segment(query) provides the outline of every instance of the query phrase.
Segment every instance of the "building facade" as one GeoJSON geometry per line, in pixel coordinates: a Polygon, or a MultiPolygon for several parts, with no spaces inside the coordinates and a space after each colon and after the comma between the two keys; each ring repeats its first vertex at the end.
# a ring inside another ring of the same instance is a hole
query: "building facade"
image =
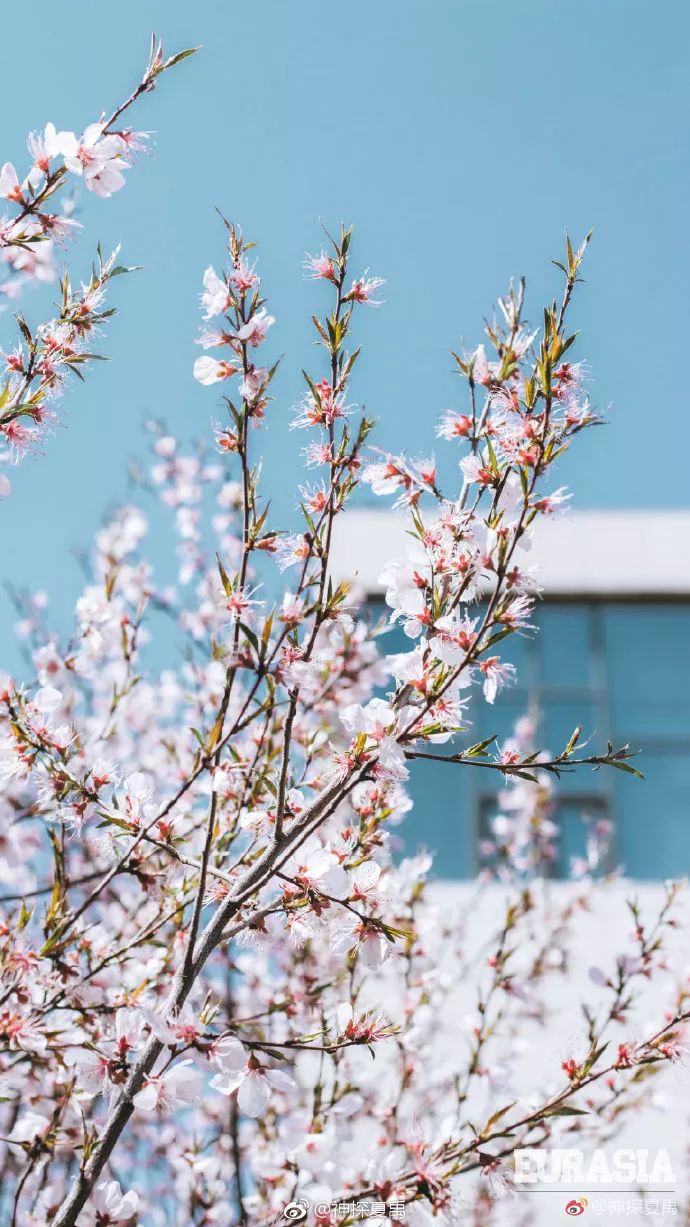
{"type": "MultiPolygon", "coordinates": [[[[606,818],[614,825],[609,868],[620,867],[629,878],[655,880],[690,874],[690,512],[581,512],[541,524],[529,562],[537,561],[543,592],[534,617],[538,633],[510,636],[504,654],[518,669],[518,684],[500,693],[493,708],[479,701],[471,706],[471,742],[496,734],[499,742],[509,736],[516,720],[527,712],[538,720],[538,745],[556,754],[564,747],[577,723],[594,751],[609,740],[617,747],[627,743],[640,752],[636,764],[645,774],[644,782],[617,770],[581,768],[562,777],[557,786],[558,855],[552,871],[556,877],[567,876],[571,859],[584,854],[588,819],[606,818]]],[[[480,865],[479,844],[495,811],[498,779],[493,772],[421,762],[414,765],[411,782],[416,811],[414,838],[436,854],[436,868],[445,878],[473,877],[480,865]]],[[[345,512],[336,541],[335,572],[356,581],[374,607],[384,599],[380,575],[387,560],[405,554],[404,521],[393,513],[371,509],[345,512]]],[[[394,628],[381,643],[391,652],[406,650],[411,642],[394,628]]]]}

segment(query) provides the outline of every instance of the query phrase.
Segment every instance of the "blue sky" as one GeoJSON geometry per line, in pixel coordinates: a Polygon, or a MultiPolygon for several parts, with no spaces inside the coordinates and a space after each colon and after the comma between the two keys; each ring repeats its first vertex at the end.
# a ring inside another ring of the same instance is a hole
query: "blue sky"
{"type": "MultiPolygon", "coordinates": [[[[203,434],[220,398],[191,379],[201,274],[207,263],[222,261],[223,233],[214,211],[217,205],[258,241],[261,272],[278,322],[271,335],[272,350],[285,355],[264,447],[276,511],[289,512],[301,441],[286,428],[300,390],[299,367],[316,362],[307,319],[320,302],[320,290],[301,278],[302,253],[320,246],[319,218],[333,228],[343,219],[356,225],[355,261],[387,279],[384,307],[359,314],[365,351],[354,392],[380,420],[378,444],[425,453],[434,447],[434,426],[443,407],[465,404],[447,350],[480,341],[481,321],[512,275],[526,274],[532,318],[538,319],[543,297],[560,289],[550,258],[560,256],[564,227],[578,240],[590,226],[596,230],[574,315],[594,377],[592,399],[611,419],[607,430],[590,432],[561,468],[579,506],[678,506],[688,503],[686,342],[690,11],[684,0],[670,0],[654,14],[647,0],[492,1],[351,0],[343,5],[273,0],[250,6],[216,0],[58,6],[37,0],[30,47],[5,38],[0,54],[0,157],[23,165],[25,132],[48,121],[78,130],[126,95],[142,68],[152,26],[170,51],[200,42],[201,54],[172,72],[131,117],[136,126],[156,131],[155,157],[140,159],[123,191],[106,202],[81,199],[85,238],[78,248],[85,272],[96,238],[107,247],[123,240],[123,258],[145,270],[115,284],[114,299],[121,311],[100,347],[112,357],[63,403],[64,423],[44,455],[15,474],[15,495],[1,510],[6,522],[2,574],[16,585],[46,586],[62,621],[82,581],[70,549],[85,545],[107,506],[125,494],[125,465],[142,446],[141,421],[148,415],[164,416],[176,433],[203,434]]],[[[40,299],[27,300],[27,316],[36,321],[40,299]]],[[[7,340],[8,316],[0,319],[0,341],[7,340]]],[[[3,597],[0,627],[12,621],[3,597]]]]}

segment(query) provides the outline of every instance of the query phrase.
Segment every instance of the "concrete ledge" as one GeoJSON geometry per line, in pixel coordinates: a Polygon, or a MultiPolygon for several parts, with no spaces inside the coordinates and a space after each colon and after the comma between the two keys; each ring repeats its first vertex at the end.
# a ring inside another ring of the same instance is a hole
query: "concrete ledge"
{"type": "MultiPolygon", "coordinates": [[[[537,562],[545,596],[605,596],[649,599],[653,597],[690,598],[690,511],[654,510],[642,512],[638,510],[574,511],[561,518],[540,519],[536,527],[533,549],[522,557],[530,565],[537,562]]],[[[378,579],[387,561],[405,554],[407,541],[405,516],[385,509],[347,509],[335,522],[332,573],[337,579],[356,579],[369,596],[380,595],[384,590],[378,579]]]]}

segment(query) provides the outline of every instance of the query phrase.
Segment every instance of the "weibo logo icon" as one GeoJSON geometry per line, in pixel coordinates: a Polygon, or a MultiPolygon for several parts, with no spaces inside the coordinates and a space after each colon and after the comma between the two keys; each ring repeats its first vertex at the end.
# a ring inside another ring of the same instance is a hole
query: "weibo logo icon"
{"type": "Polygon", "coordinates": [[[579,1199],[574,1199],[568,1202],[565,1207],[565,1213],[570,1216],[578,1216],[584,1213],[585,1210],[589,1203],[587,1198],[584,1197],[579,1199]]]}

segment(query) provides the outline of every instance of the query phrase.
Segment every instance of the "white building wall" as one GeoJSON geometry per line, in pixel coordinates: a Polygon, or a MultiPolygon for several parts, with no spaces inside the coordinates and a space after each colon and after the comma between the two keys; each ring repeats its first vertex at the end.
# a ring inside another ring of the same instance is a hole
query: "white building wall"
{"type": "MultiPolygon", "coordinates": [[[[565,1084],[560,1062],[567,1058],[582,1059],[587,1051],[586,1028],[580,1006],[586,1001],[600,1018],[612,1000],[611,992],[594,985],[587,972],[594,965],[613,975],[618,957],[634,953],[633,922],[625,901],[634,895],[648,930],[652,927],[664,901],[664,889],[661,885],[618,882],[594,887],[590,907],[577,913],[567,975],[553,974],[546,981],[550,1014],[544,1027],[534,1021],[521,1024],[519,1041],[505,1051],[498,1042],[487,1045],[485,1064],[506,1066],[504,1091],[493,1090],[493,1109],[520,1096],[515,1113],[537,1107],[543,1100],[537,1091],[558,1092],[565,1084]]],[[[686,1060],[666,1066],[645,1084],[642,1108],[625,1116],[625,1126],[604,1147],[608,1156],[618,1147],[652,1150],[666,1148],[678,1183],[666,1193],[651,1196],[679,1200],[679,1216],[650,1221],[682,1222],[681,1203],[688,1192],[688,1148],[690,1144],[690,1076],[686,1060]]],[[[485,973],[483,966],[491,936],[499,930],[505,911],[508,888],[491,884],[478,895],[476,883],[439,883],[431,888],[447,913],[455,912],[467,919],[467,950],[484,952],[476,961],[476,972],[457,984],[438,1023],[439,1047],[456,1055],[467,1042],[467,1020],[476,1007],[476,978],[485,973]]],[[[642,977],[635,981],[637,1006],[624,1024],[613,1024],[606,1034],[611,1043],[601,1062],[609,1064],[615,1059],[618,1043],[647,1039],[665,1024],[675,985],[687,980],[690,958],[687,936],[690,919],[690,899],[686,888],[676,912],[681,924],[678,929],[665,931],[664,946],[668,953],[669,970],[654,976],[651,984],[642,977]]],[[[593,1187],[522,1194],[504,1221],[522,1224],[525,1206],[529,1214],[527,1221],[542,1227],[565,1221],[564,1206],[576,1192],[588,1196],[590,1203],[587,1218],[606,1224],[628,1220],[629,1214],[612,1211],[608,1203],[633,1200],[637,1191],[622,1185],[617,1193],[603,1193],[593,1187]],[[593,1211],[595,1201],[607,1203],[606,1212],[593,1211]]],[[[570,882],[545,883],[550,905],[557,911],[583,889],[570,882]]],[[[576,1132],[558,1145],[583,1149],[587,1157],[594,1148],[576,1132]]],[[[571,1101],[573,1106],[587,1108],[585,1091],[571,1101]]],[[[499,1147],[486,1146],[490,1154],[499,1147]]]]}
{"type": "MultiPolygon", "coordinates": [[[[581,510],[559,517],[540,517],[535,525],[535,538],[531,551],[522,555],[526,565],[539,565],[539,579],[545,595],[649,596],[655,594],[673,597],[690,595],[690,511],[581,510]]],[[[369,596],[383,592],[379,578],[384,565],[392,558],[404,556],[409,540],[407,518],[386,509],[348,509],[335,520],[332,573],[339,579],[356,579],[369,596]]]]}

